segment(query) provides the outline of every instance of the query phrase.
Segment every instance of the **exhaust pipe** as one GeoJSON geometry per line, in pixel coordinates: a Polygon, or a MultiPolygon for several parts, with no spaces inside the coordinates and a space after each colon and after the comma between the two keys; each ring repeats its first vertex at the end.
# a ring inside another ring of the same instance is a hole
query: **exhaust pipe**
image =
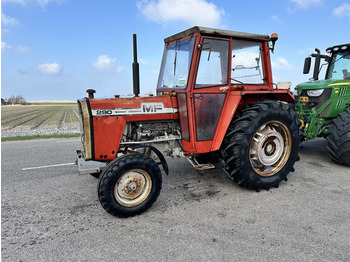
{"type": "Polygon", "coordinates": [[[322,67],[320,68],[321,59],[325,59],[327,63],[328,61],[326,60],[330,57],[327,55],[323,55],[321,54],[319,49],[315,48],[316,54],[311,54],[311,57],[315,57],[315,62],[313,76],[312,80],[319,80],[319,74],[322,67]]]}
{"type": "Polygon", "coordinates": [[[315,57],[316,58],[315,62],[313,76],[313,80],[317,80],[319,79],[319,75],[320,65],[321,57],[320,50],[316,48],[315,49],[316,52],[315,57]]]}
{"type": "Polygon", "coordinates": [[[134,61],[132,65],[133,77],[133,92],[135,97],[138,97],[140,93],[140,86],[139,69],[139,65],[137,61],[137,43],[136,34],[133,34],[133,51],[134,61]]]}

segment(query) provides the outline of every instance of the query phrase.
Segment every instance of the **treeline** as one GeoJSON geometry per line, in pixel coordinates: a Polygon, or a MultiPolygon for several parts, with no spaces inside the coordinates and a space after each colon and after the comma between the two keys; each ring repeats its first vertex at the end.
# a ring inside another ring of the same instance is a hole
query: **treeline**
{"type": "Polygon", "coordinates": [[[11,95],[9,98],[5,99],[1,98],[1,105],[10,105],[17,104],[26,105],[28,104],[24,97],[21,95],[11,95]]]}

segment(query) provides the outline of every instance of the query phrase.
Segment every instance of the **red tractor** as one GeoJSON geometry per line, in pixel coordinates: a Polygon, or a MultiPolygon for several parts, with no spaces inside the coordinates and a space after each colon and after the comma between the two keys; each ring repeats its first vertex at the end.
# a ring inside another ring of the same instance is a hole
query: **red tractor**
{"type": "Polygon", "coordinates": [[[298,160],[299,130],[294,109],[294,99],[288,88],[273,84],[270,57],[278,35],[262,35],[200,27],[194,27],[164,39],[165,45],[157,87],[157,96],[139,97],[139,73],[136,48],[136,35],[134,35],[134,61],[133,65],[134,97],[121,98],[117,95],[113,98],[94,99],[94,90],[87,90],[89,97],[78,100],[81,119],[81,126],[83,149],[77,151],[77,162],[80,174],[91,174],[99,178],[98,195],[101,204],[108,213],[121,217],[132,216],[144,212],[156,201],[162,186],[162,176],[160,165],[168,175],[168,166],[164,156],[185,157],[198,169],[208,169],[214,166],[205,160],[221,159],[224,170],[232,180],[241,186],[257,190],[278,187],[280,182],[287,179],[289,172],[294,171],[294,163],[298,160]]]}

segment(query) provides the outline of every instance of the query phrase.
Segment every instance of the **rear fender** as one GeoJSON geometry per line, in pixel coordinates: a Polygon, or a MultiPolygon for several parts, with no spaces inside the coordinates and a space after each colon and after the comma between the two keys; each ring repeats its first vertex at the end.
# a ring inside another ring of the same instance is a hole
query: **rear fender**
{"type": "Polygon", "coordinates": [[[226,134],[229,126],[233,119],[237,111],[237,109],[240,110],[244,109],[247,105],[252,104],[259,101],[272,100],[284,101],[290,103],[294,102],[294,98],[292,94],[287,90],[279,90],[275,89],[271,91],[251,91],[235,92],[231,92],[223,109],[212,144],[211,151],[215,151],[220,149],[221,145],[226,134]]]}

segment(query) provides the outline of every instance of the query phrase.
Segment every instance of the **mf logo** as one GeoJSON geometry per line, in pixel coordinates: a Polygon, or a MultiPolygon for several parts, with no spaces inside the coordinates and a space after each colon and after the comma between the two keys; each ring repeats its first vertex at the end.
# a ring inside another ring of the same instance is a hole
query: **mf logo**
{"type": "Polygon", "coordinates": [[[152,113],[161,112],[163,110],[164,106],[162,103],[142,103],[141,107],[143,112],[146,113],[150,113],[154,112],[152,113]]]}

